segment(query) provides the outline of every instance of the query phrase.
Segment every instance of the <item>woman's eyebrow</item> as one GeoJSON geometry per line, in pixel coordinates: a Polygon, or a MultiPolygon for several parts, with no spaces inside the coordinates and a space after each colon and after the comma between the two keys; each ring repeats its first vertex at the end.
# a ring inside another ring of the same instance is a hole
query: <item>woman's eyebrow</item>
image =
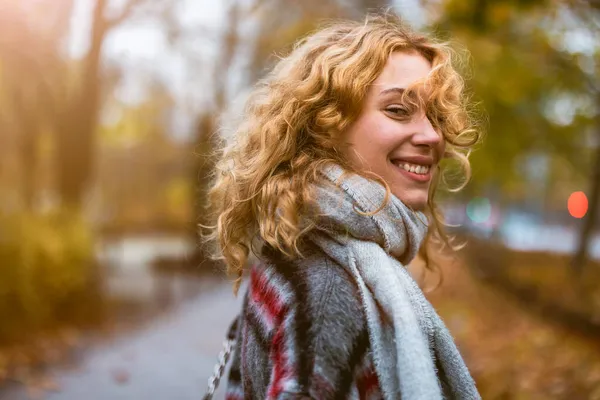
{"type": "Polygon", "coordinates": [[[382,90],[380,93],[380,95],[385,95],[389,93],[393,93],[402,95],[405,91],[405,89],[404,88],[396,87],[392,87],[382,90]]]}

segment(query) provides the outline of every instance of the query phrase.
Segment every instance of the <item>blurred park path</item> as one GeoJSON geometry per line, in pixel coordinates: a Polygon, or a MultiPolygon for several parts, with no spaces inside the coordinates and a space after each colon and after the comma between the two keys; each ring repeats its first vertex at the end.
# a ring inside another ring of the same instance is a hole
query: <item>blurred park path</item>
{"type": "MultiPolygon", "coordinates": [[[[171,312],[156,319],[142,329],[99,346],[83,356],[80,363],[75,370],[53,370],[39,387],[19,387],[0,394],[3,400],[45,399],[50,400],[96,400],[143,399],[154,400],[179,399],[184,400],[201,399],[207,386],[207,381],[214,365],[226,331],[239,306],[231,291],[231,286],[222,280],[209,278],[213,280],[202,284],[206,289],[194,299],[171,312]]],[[[215,400],[224,398],[221,390],[215,400]]]]}

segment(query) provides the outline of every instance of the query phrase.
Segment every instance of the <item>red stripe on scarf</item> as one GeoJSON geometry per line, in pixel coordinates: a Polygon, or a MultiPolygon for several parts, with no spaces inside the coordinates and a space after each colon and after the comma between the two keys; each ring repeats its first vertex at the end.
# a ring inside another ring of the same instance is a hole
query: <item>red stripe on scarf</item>
{"type": "Polygon", "coordinates": [[[287,358],[285,354],[285,328],[283,324],[284,319],[287,312],[287,307],[280,298],[276,288],[267,279],[265,275],[258,268],[254,268],[251,274],[251,293],[252,299],[255,303],[263,312],[263,317],[269,321],[275,329],[271,345],[271,357],[273,364],[273,374],[272,381],[268,390],[268,398],[276,398],[282,391],[285,380],[291,376],[293,371],[289,367],[287,358]]]}
{"type": "Polygon", "coordinates": [[[268,393],[268,399],[276,399],[279,394],[283,391],[283,385],[286,379],[292,375],[285,352],[285,330],[282,324],[278,328],[276,333],[273,338],[272,349],[273,371],[273,376],[268,393]]]}
{"type": "Polygon", "coordinates": [[[268,320],[267,326],[270,322],[275,327],[281,323],[281,316],[284,310],[284,304],[280,299],[276,290],[267,280],[264,274],[260,272],[256,268],[252,270],[251,277],[251,298],[262,312],[264,318],[268,320]]]}
{"type": "Polygon", "coordinates": [[[361,400],[368,399],[370,392],[377,388],[378,388],[379,384],[378,379],[376,373],[373,368],[370,368],[361,374],[357,378],[357,388],[359,392],[359,397],[361,400]]]}

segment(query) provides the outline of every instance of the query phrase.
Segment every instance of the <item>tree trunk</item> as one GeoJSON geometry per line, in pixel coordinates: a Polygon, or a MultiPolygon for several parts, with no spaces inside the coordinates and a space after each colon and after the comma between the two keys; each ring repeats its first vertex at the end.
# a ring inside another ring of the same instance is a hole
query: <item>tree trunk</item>
{"type": "MultiPolygon", "coordinates": [[[[13,127],[16,138],[19,167],[19,197],[24,210],[29,212],[33,210],[35,191],[35,178],[36,166],[38,161],[37,152],[37,144],[39,128],[36,122],[41,117],[36,113],[37,107],[32,106],[31,98],[34,97],[31,88],[35,87],[35,83],[31,86],[26,82],[19,87],[15,86],[6,88],[9,95],[10,102],[12,107],[10,113],[14,116],[13,123],[13,127]]],[[[25,74],[21,75],[21,71],[30,71],[30,65],[26,59],[19,59],[13,56],[18,61],[9,66],[12,70],[9,78],[15,82],[21,82],[25,74]]]]}
{"type": "MultiPolygon", "coordinates": [[[[584,220],[580,236],[578,247],[572,262],[577,274],[581,274],[584,268],[587,259],[589,244],[592,238],[593,230],[595,224],[598,219],[598,209],[600,205],[600,114],[596,115],[596,147],[594,164],[591,177],[591,185],[589,199],[589,208],[584,220]]],[[[600,93],[597,97],[598,110],[600,110],[600,93]]]]}
{"type": "Polygon", "coordinates": [[[35,125],[26,120],[21,120],[25,123],[19,127],[21,129],[20,140],[20,158],[22,175],[21,192],[21,200],[26,211],[33,211],[36,191],[35,173],[38,160],[37,153],[37,137],[38,132],[35,125]]]}
{"type": "Polygon", "coordinates": [[[94,137],[99,111],[100,75],[100,64],[102,47],[107,30],[107,22],[104,17],[107,0],[98,0],[93,14],[90,50],[85,58],[83,65],[83,72],[80,85],[73,95],[69,99],[59,121],[57,161],[58,167],[58,188],[63,205],[68,207],[79,208],[91,177],[94,163],[94,137]]]}

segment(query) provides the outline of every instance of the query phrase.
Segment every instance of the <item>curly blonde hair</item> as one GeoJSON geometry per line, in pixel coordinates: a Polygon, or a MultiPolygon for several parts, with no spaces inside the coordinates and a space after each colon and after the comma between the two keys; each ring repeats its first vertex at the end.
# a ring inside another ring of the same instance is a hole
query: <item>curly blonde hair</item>
{"type": "MultiPolygon", "coordinates": [[[[236,128],[231,142],[220,147],[214,174],[214,182],[208,193],[207,209],[214,218],[214,224],[203,238],[216,244],[214,258],[224,260],[229,274],[237,278],[234,291],[238,289],[251,250],[256,256],[255,243],[268,244],[289,257],[300,257],[299,240],[310,231],[312,225],[299,222],[311,199],[310,185],[319,179],[317,172],[325,163],[334,162],[351,172],[365,176],[366,172],[355,170],[340,150],[343,146],[343,133],[359,114],[369,87],[379,75],[393,52],[416,52],[431,62],[432,70],[428,78],[430,88],[424,96],[424,91],[406,90],[407,99],[420,107],[426,107],[427,115],[446,140],[446,158],[458,161],[465,178],[462,185],[452,190],[460,190],[470,177],[469,153],[480,137],[467,106],[463,80],[452,65],[456,54],[447,43],[438,42],[407,27],[398,17],[391,15],[368,15],[364,22],[336,21],[299,41],[288,56],[281,59],[270,73],[258,83],[247,102],[242,120],[236,128]]],[[[434,268],[427,250],[433,243],[454,247],[444,229],[443,217],[434,200],[440,179],[445,183],[442,167],[438,167],[431,184],[426,212],[430,229],[420,252],[429,270],[434,268]]],[[[377,178],[387,189],[389,194],[390,188],[381,178],[377,178]]]]}

